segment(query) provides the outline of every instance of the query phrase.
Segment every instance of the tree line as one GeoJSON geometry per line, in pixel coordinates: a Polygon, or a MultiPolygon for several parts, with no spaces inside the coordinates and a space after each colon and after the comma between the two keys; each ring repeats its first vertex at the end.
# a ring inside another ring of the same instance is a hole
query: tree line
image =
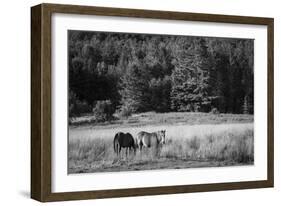
{"type": "Polygon", "coordinates": [[[78,31],[70,30],[68,34],[68,60],[69,82],[69,113],[72,117],[91,112],[96,112],[102,114],[104,119],[116,112],[124,116],[128,116],[133,113],[150,111],[163,112],[177,111],[202,112],[241,113],[254,113],[253,105],[254,95],[254,82],[253,68],[254,40],[248,39],[241,39],[206,37],[182,36],[139,34],[78,31]]]}

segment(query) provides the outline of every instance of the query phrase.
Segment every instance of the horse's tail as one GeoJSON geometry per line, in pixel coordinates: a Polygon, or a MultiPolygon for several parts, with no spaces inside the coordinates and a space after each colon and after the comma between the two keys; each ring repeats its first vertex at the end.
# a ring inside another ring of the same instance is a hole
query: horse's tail
{"type": "Polygon", "coordinates": [[[136,149],[138,148],[138,144],[137,139],[134,139],[133,137],[133,144],[134,156],[136,153],[136,149]]]}
{"type": "Polygon", "coordinates": [[[143,143],[143,137],[144,133],[143,132],[139,132],[137,135],[136,140],[135,138],[136,143],[134,144],[136,144],[136,148],[140,148],[143,143]]]}
{"type": "Polygon", "coordinates": [[[138,143],[137,138],[133,138],[133,147],[135,150],[138,146],[138,143]]]}
{"type": "Polygon", "coordinates": [[[117,152],[118,150],[117,145],[117,141],[116,143],[117,139],[117,138],[119,134],[120,133],[117,133],[114,138],[113,142],[113,146],[114,152],[117,152]]]}
{"type": "Polygon", "coordinates": [[[139,132],[134,139],[134,143],[136,149],[137,148],[139,147],[139,132]]]}

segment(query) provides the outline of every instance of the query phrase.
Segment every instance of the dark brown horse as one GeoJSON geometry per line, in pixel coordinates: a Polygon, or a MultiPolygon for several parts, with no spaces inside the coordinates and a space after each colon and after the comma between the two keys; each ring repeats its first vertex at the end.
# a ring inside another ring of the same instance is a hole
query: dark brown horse
{"type": "Polygon", "coordinates": [[[137,141],[137,145],[139,148],[141,152],[142,148],[143,147],[149,148],[152,147],[156,149],[158,149],[159,145],[164,144],[165,144],[165,130],[161,130],[156,132],[150,133],[142,131],[138,133],[136,141],[137,141]]]}
{"type": "Polygon", "coordinates": [[[128,149],[129,149],[129,152],[132,148],[135,154],[136,149],[135,144],[135,142],[133,136],[129,133],[118,132],[115,136],[114,139],[113,143],[114,151],[115,152],[117,153],[117,157],[120,153],[122,148],[126,148],[126,157],[128,153],[128,149]]]}

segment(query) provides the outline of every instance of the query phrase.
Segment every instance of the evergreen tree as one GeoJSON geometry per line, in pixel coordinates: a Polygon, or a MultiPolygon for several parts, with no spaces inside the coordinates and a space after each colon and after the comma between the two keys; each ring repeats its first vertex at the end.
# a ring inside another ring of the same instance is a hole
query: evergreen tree
{"type": "Polygon", "coordinates": [[[177,56],[178,56],[175,61],[175,68],[172,74],[173,85],[171,94],[172,104],[172,108],[177,110],[178,109],[181,111],[202,111],[206,112],[210,111],[213,96],[211,96],[211,79],[213,70],[208,52],[207,50],[206,41],[204,38],[198,38],[191,42],[189,41],[182,42],[182,47],[177,56]]]}
{"type": "Polygon", "coordinates": [[[139,62],[129,63],[126,74],[122,77],[121,84],[121,88],[122,88],[120,92],[122,98],[121,102],[125,105],[129,106],[133,112],[140,112],[147,111],[150,109],[149,100],[150,102],[149,89],[149,80],[145,66],[141,63],[139,62]]]}
{"type": "Polygon", "coordinates": [[[175,67],[172,73],[171,78],[172,82],[171,97],[171,109],[177,111],[194,111],[194,107],[196,102],[196,95],[195,91],[197,84],[196,68],[195,68],[193,63],[194,55],[192,42],[189,39],[179,38],[177,44],[178,42],[179,48],[175,54],[175,58],[173,62],[175,67]]]}
{"type": "Polygon", "coordinates": [[[213,76],[212,74],[213,70],[210,59],[210,55],[209,55],[207,50],[208,48],[206,44],[206,40],[203,38],[197,38],[194,43],[195,47],[195,57],[193,60],[193,64],[195,68],[196,72],[197,86],[196,90],[194,91],[197,95],[197,103],[199,110],[205,112],[209,112],[211,109],[211,105],[213,97],[211,93],[211,79],[213,76]]]}

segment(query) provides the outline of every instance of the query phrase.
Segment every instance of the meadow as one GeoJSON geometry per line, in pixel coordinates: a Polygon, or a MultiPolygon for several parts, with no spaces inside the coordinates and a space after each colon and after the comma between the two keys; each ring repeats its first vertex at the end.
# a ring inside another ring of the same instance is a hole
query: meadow
{"type": "Polygon", "coordinates": [[[73,124],[69,126],[68,165],[68,173],[112,172],[117,171],[139,170],[160,169],[174,169],[204,167],[232,166],[243,165],[250,165],[254,163],[254,132],[253,115],[216,114],[200,113],[143,113],[131,117],[125,120],[121,120],[99,124],[92,124],[88,117],[82,117],[73,124]],[[113,137],[118,132],[129,132],[135,137],[138,132],[142,131],[153,132],[160,130],[166,130],[166,144],[160,147],[157,155],[152,149],[145,149],[143,152],[137,151],[135,155],[132,151],[127,157],[123,149],[121,157],[117,157],[113,150],[113,137]]]}

